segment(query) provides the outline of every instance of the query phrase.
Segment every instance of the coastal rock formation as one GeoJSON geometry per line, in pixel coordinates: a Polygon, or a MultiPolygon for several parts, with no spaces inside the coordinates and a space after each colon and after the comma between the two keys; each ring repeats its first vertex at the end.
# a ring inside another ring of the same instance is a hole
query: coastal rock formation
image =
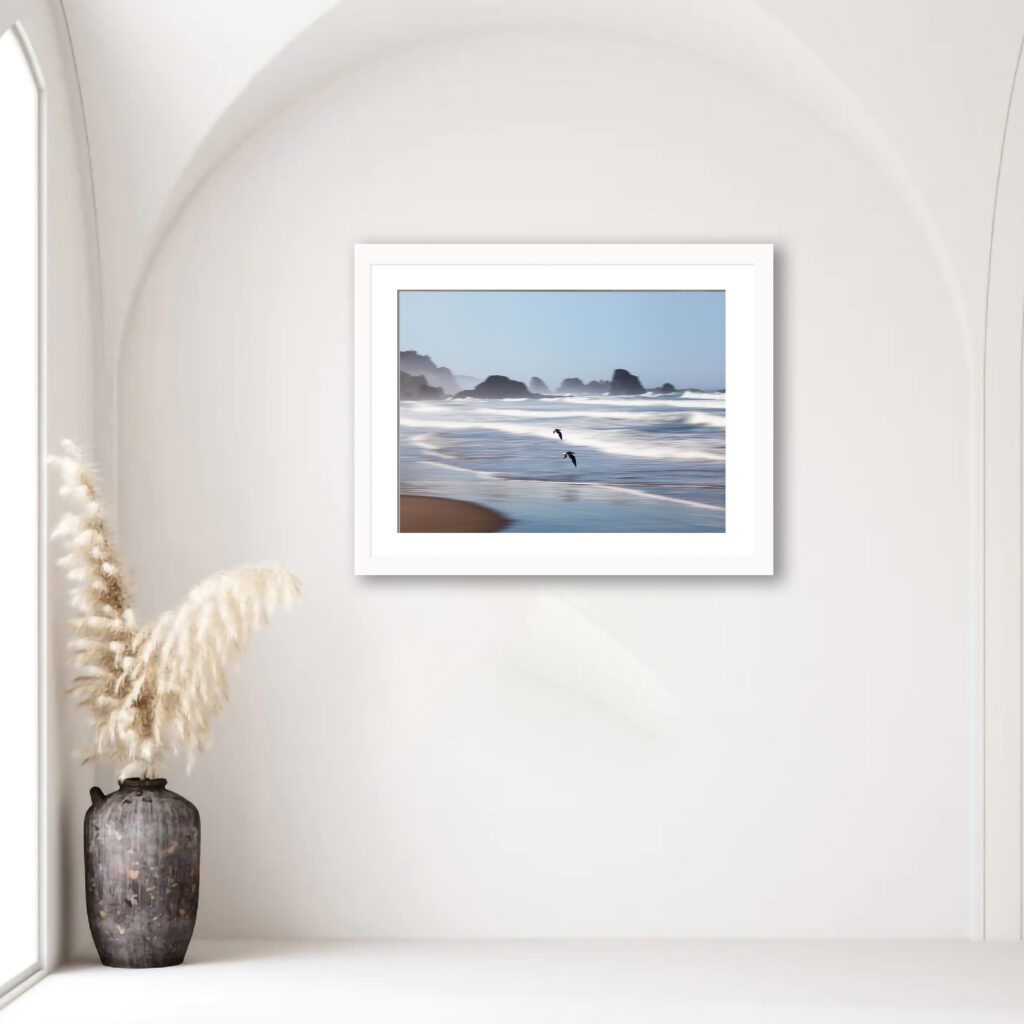
{"type": "Polygon", "coordinates": [[[535,376],[530,379],[529,388],[532,392],[544,395],[550,395],[551,391],[545,382],[540,378],[535,376]]]}
{"type": "Polygon", "coordinates": [[[531,392],[523,382],[510,379],[502,375],[490,375],[481,383],[471,390],[464,390],[455,395],[456,398],[497,399],[538,397],[531,392]]]}
{"type": "Polygon", "coordinates": [[[441,389],[445,395],[455,394],[460,388],[455,376],[448,367],[437,367],[429,356],[421,354],[414,350],[400,351],[399,369],[412,376],[419,375],[425,378],[427,384],[441,389]]]}
{"type": "Polygon", "coordinates": [[[414,376],[400,370],[400,400],[442,400],[446,398],[444,390],[440,387],[431,386],[423,375],[414,376]]]}
{"type": "Polygon", "coordinates": [[[661,394],[674,394],[677,390],[673,384],[669,383],[665,383],[657,388],[652,389],[652,393],[661,394]]]}
{"type": "Polygon", "coordinates": [[[613,374],[609,394],[614,395],[636,395],[643,394],[646,390],[638,378],[625,369],[616,369],[613,374]]]}
{"type": "Polygon", "coordinates": [[[608,394],[612,383],[606,380],[599,381],[595,379],[585,384],[578,376],[564,379],[558,389],[558,393],[570,395],[601,395],[608,394]]]}

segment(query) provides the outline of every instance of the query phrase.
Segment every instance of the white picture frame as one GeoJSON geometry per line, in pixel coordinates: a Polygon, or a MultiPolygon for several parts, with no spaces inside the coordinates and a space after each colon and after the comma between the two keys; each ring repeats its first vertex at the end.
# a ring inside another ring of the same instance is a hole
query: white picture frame
{"type": "Polygon", "coordinates": [[[354,487],[354,570],[357,575],[769,575],[773,574],[773,245],[755,244],[361,244],[355,246],[354,487]],[[398,295],[403,289],[474,290],[721,290],[725,292],[725,354],[728,403],[725,530],[717,533],[399,533],[399,354],[398,295]]]}

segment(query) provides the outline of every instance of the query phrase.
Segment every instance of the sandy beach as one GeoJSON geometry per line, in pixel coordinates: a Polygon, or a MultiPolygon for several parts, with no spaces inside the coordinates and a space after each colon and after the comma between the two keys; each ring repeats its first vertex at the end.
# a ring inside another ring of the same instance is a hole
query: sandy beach
{"type": "Polygon", "coordinates": [[[459,533],[494,532],[502,529],[509,523],[505,517],[483,506],[469,502],[445,498],[402,495],[400,499],[400,533],[459,533]]]}

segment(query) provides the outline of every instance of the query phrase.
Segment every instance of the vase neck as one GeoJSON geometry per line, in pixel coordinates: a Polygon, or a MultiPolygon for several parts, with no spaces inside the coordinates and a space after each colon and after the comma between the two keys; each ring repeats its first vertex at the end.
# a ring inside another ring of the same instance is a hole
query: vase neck
{"type": "Polygon", "coordinates": [[[165,789],[167,784],[167,780],[163,778],[155,779],[146,779],[135,777],[119,780],[119,789],[143,790],[144,789],[165,789]]]}

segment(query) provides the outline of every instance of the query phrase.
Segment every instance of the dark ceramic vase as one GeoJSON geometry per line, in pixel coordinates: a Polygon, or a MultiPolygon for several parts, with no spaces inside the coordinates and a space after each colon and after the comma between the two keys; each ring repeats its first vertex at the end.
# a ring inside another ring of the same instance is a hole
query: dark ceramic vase
{"type": "Polygon", "coordinates": [[[84,825],[86,903],[90,930],[102,963],[112,967],[143,968],[172,966],[182,963],[194,929],[198,905],[200,854],[200,816],[194,804],[166,789],[166,780],[129,778],[120,782],[118,791],[107,796],[97,787],[91,788],[92,806],[86,813],[84,825]]]}

